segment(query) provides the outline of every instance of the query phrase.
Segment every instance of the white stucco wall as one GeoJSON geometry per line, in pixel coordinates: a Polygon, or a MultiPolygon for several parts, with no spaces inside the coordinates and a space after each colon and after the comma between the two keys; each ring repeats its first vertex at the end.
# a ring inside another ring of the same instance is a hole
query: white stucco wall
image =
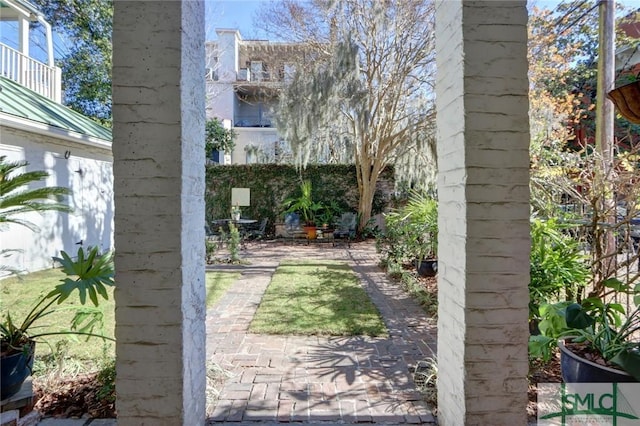
{"type": "Polygon", "coordinates": [[[246,147],[250,145],[263,147],[263,149],[273,155],[274,148],[274,144],[279,138],[276,128],[233,128],[237,135],[236,140],[236,146],[232,154],[232,164],[247,164],[247,156],[246,147]]]}
{"type": "Polygon", "coordinates": [[[61,250],[75,254],[81,240],[83,247],[98,246],[103,252],[113,248],[113,193],[112,158],[110,150],[79,144],[51,136],[47,136],[7,127],[0,127],[0,155],[6,155],[8,160],[14,161],[25,160],[29,162],[28,166],[19,171],[45,170],[51,175],[42,185],[68,187],[73,192],[68,201],[70,206],[75,210],[71,213],[47,212],[41,214],[33,213],[28,215],[28,220],[37,225],[38,230],[34,232],[25,227],[13,224],[5,225],[1,230],[0,249],[20,250],[0,260],[2,265],[27,272],[53,267],[52,256],[59,256],[61,250]],[[64,158],[67,151],[69,158],[64,158]]]}

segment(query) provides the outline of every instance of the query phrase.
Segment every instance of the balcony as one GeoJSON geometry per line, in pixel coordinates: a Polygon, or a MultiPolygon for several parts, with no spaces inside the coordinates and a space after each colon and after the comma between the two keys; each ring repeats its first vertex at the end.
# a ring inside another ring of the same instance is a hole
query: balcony
{"type": "Polygon", "coordinates": [[[16,50],[4,44],[0,43],[0,76],[8,78],[29,89],[58,103],[61,103],[61,70],[57,67],[51,67],[45,64],[27,56],[16,50]]]}
{"type": "Polygon", "coordinates": [[[268,128],[273,127],[271,120],[272,119],[256,114],[254,115],[240,115],[235,117],[235,127],[241,127],[268,128]]]}

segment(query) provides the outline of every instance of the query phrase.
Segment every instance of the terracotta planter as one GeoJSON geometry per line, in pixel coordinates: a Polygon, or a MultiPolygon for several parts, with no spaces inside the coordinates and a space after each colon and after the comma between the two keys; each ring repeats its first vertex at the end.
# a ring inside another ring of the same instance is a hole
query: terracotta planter
{"type": "Polygon", "coordinates": [[[307,239],[316,239],[317,231],[316,227],[314,226],[306,226],[302,229],[307,233],[307,239]]]}
{"type": "Polygon", "coordinates": [[[614,103],[621,115],[631,122],[633,123],[640,124],[640,80],[619,87],[611,91],[607,94],[608,98],[614,103]]]}
{"type": "Polygon", "coordinates": [[[559,339],[558,344],[561,354],[561,371],[564,382],[569,383],[607,383],[636,382],[635,378],[623,371],[598,364],[581,357],[572,352],[564,343],[564,339],[559,339]]]}

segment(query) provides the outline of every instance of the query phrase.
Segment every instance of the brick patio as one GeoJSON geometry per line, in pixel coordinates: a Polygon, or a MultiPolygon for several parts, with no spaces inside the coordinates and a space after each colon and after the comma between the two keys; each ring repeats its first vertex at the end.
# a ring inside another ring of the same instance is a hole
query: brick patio
{"type": "Polygon", "coordinates": [[[436,349],[436,325],[398,284],[392,284],[377,266],[378,256],[373,243],[359,243],[346,247],[302,246],[280,246],[266,242],[251,244],[241,255],[251,264],[243,266],[213,265],[210,269],[232,269],[242,271],[242,276],[207,314],[207,357],[230,372],[231,376],[224,387],[210,420],[218,424],[282,423],[293,422],[320,423],[435,424],[434,416],[415,388],[411,372],[417,361],[434,356],[436,349]],[[355,337],[281,336],[248,334],[248,326],[274,271],[281,260],[286,259],[326,259],[341,260],[350,264],[361,280],[363,286],[381,313],[390,333],[388,338],[355,337]]]}

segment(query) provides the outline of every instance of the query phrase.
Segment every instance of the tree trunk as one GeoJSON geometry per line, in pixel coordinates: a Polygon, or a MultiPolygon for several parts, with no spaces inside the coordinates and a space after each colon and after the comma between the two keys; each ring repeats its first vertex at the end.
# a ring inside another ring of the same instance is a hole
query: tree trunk
{"type": "Polygon", "coordinates": [[[358,234],[360,234],[370,220],[371,216],[373,200],[376,188],[376,179],[368,179],[363,181],[362,188],[360,195],[358,210],[359,221],[358,226],[358,234]]]}
{"type": "Polygon", "coordinates": [[[359,194],[358,215],[359,219],[358,226],[358,234],[360,234],[367,225],[371,217],[373,201],[376,189],[378,179],[382,170],[380,162],[375,158],[373,162],[369,161],[363,161],[363,159],[356,156],[356,166],[359,194]]]}

